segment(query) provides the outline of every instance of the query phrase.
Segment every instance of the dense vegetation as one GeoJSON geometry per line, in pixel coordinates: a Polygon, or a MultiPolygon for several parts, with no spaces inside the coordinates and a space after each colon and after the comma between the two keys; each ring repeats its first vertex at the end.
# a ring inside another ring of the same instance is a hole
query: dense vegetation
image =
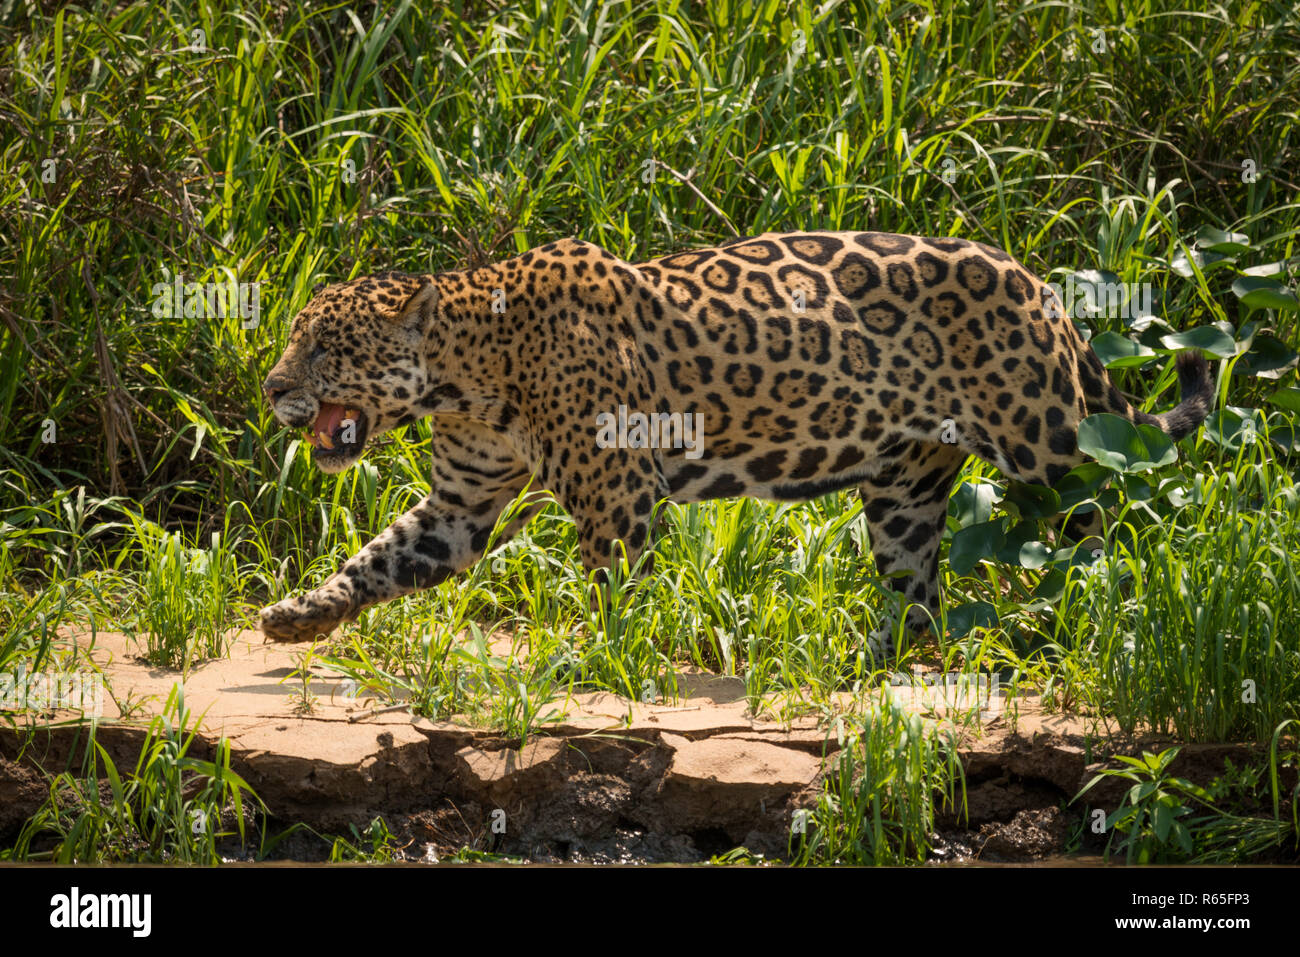
{"type": "MultiPolygon", "coordinates": [[[[1150,291],[1150,307],[1078,314],[1123,389],[1152,411],[1175,402],[1172,352],[1194,346],[1215,359],[1219,404],[1203,431],[1174,448],[1154,435],[1096,420],[1085,441],[1098,458],[1055,492],[1004,488],[990,466],[972,460],[951,500],[945,640],[919,651],[949,669],[1000,670],[1056,707],[1099,715],[1116,730],[1155,729],[1188,741],[1268,741],[1300,713],[1300,497],[1296,490],[1297,200],[1300,23],[1291,4],[1242,2],[1183,10],[1175,0],[1088,4],[829,2],[528,2],[343,7],[291,3],[6,7],[0,35],[0,665],[51,669],[67,657],[53,628],[78,622],[136,632],[154,660],[180,667],[222,652],[222,636],[268,602],[316,582],[423,494],[428,470],[428,426],[389,436],[359,466],[333,478],[312,468],[296,435],[275,422],[258,388],[314,284],[385,269],[429,271],[466,267],[575,234],[630,260],[770,229],[870,229],[984,239],[1057,283],[1130,283],[1150,291]],[[159,287],[175,281],[257,283],[257,313],[207,318],[159,308],[159,287]],[[1097,557],[1056,549],[1038,518],[1058,505],[1111,506],[1107,548],[1097,557]]],[[[425,595],[373,610],[321,650],[383,698],[408,693],[421,714],[473,713],[519,736],[546,725],[545,701],[577,683],[631,695],[671,694],[682,662],[742,675],[754,706],[829,713],[831,692],[871,678],[862,639],[887,610],[855,497],[839,495],[798,506],[732,500],[669,510],[652,579],[598,610],[588,608],[571,522],[555,507],[469,573],[425,595]],[[507,627],[528,652],[504,661],[480,637],[507,627]]],[[[894,740],[869,722],[855,741],[894,740]]]]}

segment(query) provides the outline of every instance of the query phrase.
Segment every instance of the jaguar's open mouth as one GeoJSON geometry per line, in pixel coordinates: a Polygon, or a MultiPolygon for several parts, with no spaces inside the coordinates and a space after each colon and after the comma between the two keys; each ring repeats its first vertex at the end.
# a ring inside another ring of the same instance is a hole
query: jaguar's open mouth
{"type": "Polygon", "coordinates": [[[317,461],[335,461],[350,460],[358,457],[367,439],[368,423],[364,412],[335,403],[322,402],[315,422],[307,431],[307,441],[314,447],[313,456],[317,461]]]}

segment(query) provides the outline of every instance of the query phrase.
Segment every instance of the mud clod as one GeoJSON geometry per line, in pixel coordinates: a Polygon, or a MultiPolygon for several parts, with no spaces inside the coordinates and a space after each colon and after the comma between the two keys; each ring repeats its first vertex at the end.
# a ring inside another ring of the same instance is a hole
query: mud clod
{"type": "Polygon", "coordinates": [[[1021,862],[1041,859],[1063,853],[1068,836],[1068,827],[1064,814],[1056,806],[1017,811],[1009,823],[986,823],[980,827],[979,836],[983,841],[978,853],[979,859],[987,861],[1021,862]]]}

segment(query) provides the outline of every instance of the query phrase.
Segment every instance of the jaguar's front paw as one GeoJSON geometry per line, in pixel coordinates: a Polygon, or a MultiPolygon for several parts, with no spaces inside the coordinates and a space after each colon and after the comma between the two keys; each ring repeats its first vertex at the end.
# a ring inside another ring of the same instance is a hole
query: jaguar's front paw
{"type": "Polygon", "coordinates": [[[897,645],[894,638],[894,627],[882,626],[868,636],[866,642],[866,648],[869,656],[876,666],[882,666],[897,654],[897,645]]]}
{"type": "Polygon", "coordinates": [[[313,592],[303,596],[286,599],[263,609],[260,614],[260,629],[268,639],[280,642],[301,642],[328,634],[348,618],[346,601],[313,592]]]}

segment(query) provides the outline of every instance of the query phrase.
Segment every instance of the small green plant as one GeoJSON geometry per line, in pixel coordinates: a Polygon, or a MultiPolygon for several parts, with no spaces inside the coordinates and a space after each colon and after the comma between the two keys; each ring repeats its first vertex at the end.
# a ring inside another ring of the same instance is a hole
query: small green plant
{"type": "MultiPolygon", "coordinates": [[[[1105,778],[1116,777],[1133,782],[1118,808],[1106,817],[1107,856],[1123,853],[1126,863],[1231,863],[1247,861],[1268,850],[1300,849],[1300,827],[1282,817],[1276,803],[1273,818],[1247,814],[1222,805],[1250,801],[1262,777],[1263,769],[1237,769],[1228,761],[1224,771],[1206,789],[1169,771],[1181,749],[1174,746],[1156,754],[1144,751],[1139,757],[1116,755],[1123,767],[1102,769],[1079,793],[1076,800],[1105,778]]],[[[1278,757],[1274,748],[1270,763],[1275,769],[1278,757]]]]}
{"type": "Polygon", "coordinates": [[[879,703],[862,716],[844,716],[836,721],[840,750],[815,807],[807,812],[797,812],[791,835],[791,853],[795,864],[898,864],[924,861],[929,850],[937,808],[960,809],[965,815],[965,779],[957,753],[932,726],[882,693],[879,703]]]}
{"type": "Polygon", "coordinates": [[[195,661],[225,655],[225,632],[231,626],[232,602],[239,591],[241,578],[232,542],[217,531],[212,533],[208,549],[191,547],[180,532],[168,532],[153,523],[129,513],[134,532],[135,558],[141,569],[132,631],[145,636],[147,660],[157,665],[178,669],[185,675],[195,661]]]}
{"type": "Polygon", "coordinates": [[[522,864],[527,862],[524,858],[496,853],[466,846],[459,849],[452,854],[442,859],[443,863],[475,863],[498,864],[522,864]]]}
{"type": "Polygon", "coordinates": [[[1185,857],[1190,857],[1194,850],[1193,832],[1205,819],[1191,817],[1194,807],[1185,802],[1198,799],[1208,806],[1211,796],[1188,780],[1170,775],[1169,768],[1181,749],[1173,747],[1156,754],[1144,751],[1140,758],[1121,755],[1115,756],[1125,767],[1104,769],[1079,792],[1080,797],[1108,776],[1133,781],[1119,808],[1106,817],[1105,826],[1108,833],[1107,854],[1123,852],[1127,863],[1163,863],[1175,856],[1175,849],[1185,857]]]}
{"type": "Polygon", "coordinates": [[[59,628],[79,623],[94,635],[94,608],[102,601],[95,582],[79,578],[55,583],[31,595],[21,592],[0,592],[4,600],[0,600],[0,671],[13,673],[22,670],[35,673],[56,663],[62,671],[77,668],[79,655],[89,649],[57,641],[59,628]]]}
{"type": "Polygon", "coordinates": [[[395,843],[395,839],[382,817],[374,817],[364,830],[360,830],[354,825],[349,825],[351,839],[340,837],[334,839],[329,858],[331,863],[389,863],[399,858],[400,850],[395,843]]]}
{"type": "Polygon", "coordinates": [[[554,671],[544,660],[534,664],[522,663],[513,652],[504,658],[491,652],[481,628],[472,622],[467,625],[468,643],[455,649],[454,654],[463,663],[472,666],[485,685],[486,701],[479,699],[489,713],[483,716],[492,727],[500,728],[504,736],[517,739],[522,748],[529,735],[540,725],[563,719],[563,709],[549,704],[562,686],[554,676],[554,671]]]}
{"type": "Polygon", "coordinates": [[[724,853],[715,855],[708,860],[707,864],[721,866],[763,866],[768,863],[762,854],[756,854],[742,845],[724,853]]]}
{"type": "Polygon", "coordinates": [[[141,694],[133,690],[128,691],[124,698],[118,698],[113,691],[111,683],[105,682],[105,690],[116,706],[119,713],[119,719],[123,722],[130,722],[149,707],[150,701],[156,701],[158,696],[141,694]]]}
{"type": "Polygon", "coordinates": [[[134,769],[124,777],[95,737],[93,727],[81,775],[65,771],[50,778],[50,798],[22,828],[13,846],[0,853],[0,861],[47,861],[60,864],[129,862],[217,864],[221,859],[217,845],[219,840],[236,836],[246,844],[246,802],[265,812],[265,806],[244,780],[230,768],[230,743],[224,738],[217,744],[212,761],[190,755],[198,723],[191,727],[191,716],[178,685],[169,696],[162,713],[151,722],[134,769]],[[235,831],[221,830],[224,816],[233,812],[235,831]]]}
{"type": "Polygon", "coordinates": [[[282,679],[281,683],[295,679],[299,680],[299,687],[290,694],[290,702],[293,706],[294,713],[303,716],[314,713],[318,699],[311,689],[312,673],[311,666],[315,648],[295,654],[296,668],[282,679]]]}

